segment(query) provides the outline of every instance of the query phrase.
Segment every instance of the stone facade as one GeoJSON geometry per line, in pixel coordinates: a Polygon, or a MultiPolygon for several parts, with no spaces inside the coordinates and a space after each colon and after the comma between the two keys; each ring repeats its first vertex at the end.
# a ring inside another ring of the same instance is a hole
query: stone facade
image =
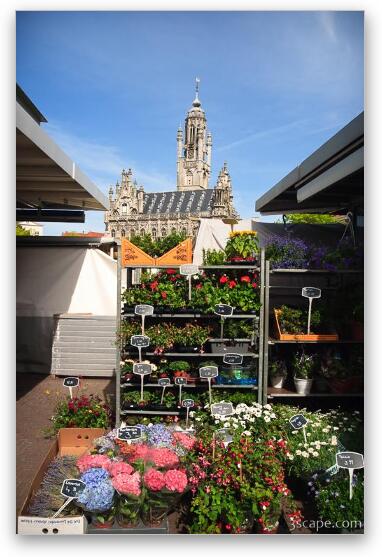
{"type": "Polygon", "coordinates": [[[212,135],[207,131],[207,121],[198,96],[198,83],[197,79],[196,95],[191,107],[186,116],[184,132],[180,127],[177,134],[177,191],[157,193],[146,193],[142,185],[138,186],[137,182],[133,181],[131,169],[122,171],[121,182],[116,184],[115,189],[111,186],[109,192],[110,208],[105,215],[106,232],[112,236],[118,238],[149,233],[155,238],[165,236],[174,231],[183,232],[188,236],[195,237],[199,226],[198,218],[234,218],[238,216],[234,208],[231,180],[226,162],[220,172],[214,189],[208,187],[211,170],[212,135]]]}

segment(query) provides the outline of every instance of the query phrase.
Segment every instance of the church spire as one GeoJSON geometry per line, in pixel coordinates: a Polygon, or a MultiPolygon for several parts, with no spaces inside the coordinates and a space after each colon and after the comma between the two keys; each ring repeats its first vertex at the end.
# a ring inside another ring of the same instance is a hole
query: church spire
{"type": "Polygon", "coordinates": [[[195,98],[193,102],[193,106],[196,107],[200,107],[201,105],[199,98],[199,89],[200,79],[197,77],[196,76],[195,83],[195,98]]]}

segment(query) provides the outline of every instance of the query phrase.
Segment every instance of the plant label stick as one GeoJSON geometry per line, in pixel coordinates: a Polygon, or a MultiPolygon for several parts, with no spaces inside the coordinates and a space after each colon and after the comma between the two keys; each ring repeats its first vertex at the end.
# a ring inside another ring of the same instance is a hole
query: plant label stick
{"type": "Polygon", "coordinates": [[[215,403],[211,405],[211,414],[214,415],[221,415],[223,416],[232,415],[234,412],[232,403],[228,402],[222,402],[220,403],[215,403]]]}
{"type": "Polygon", "coordinates": [[[221,337],[219,338],[223,338],[224,332],[224,327],[225,319],[233,314],[233,306],[232,306],[225,304],[217,304],[215,307],[214,313],[221,316],[221,337]]]}
{"type": "Polygon", "coordinates": [[[141,401],[145,400],[144,399],[143,394],[144,379],[144,376],[147,375],[151,374],[152,370],[151,364],[143,363],[137,363],[133,364],[133,374],[140,375],[141,379],[141,401]]]}
{"type": "Polygon", "coordinates": [[[350,452],[340,452],[336,454],[336,463],[339,468],[344,468],[348,469],[349,473],[349,499],[351,500],[353,496],[353,477],[354,469],[359,469],[364,467],[364,461],[362,453],[350,452]]]}
{"type": "Polygon", "coordinates": [[[79,378],[77,377],[66,377],[63,382],[63,386],[69,388],[70,398],[73,399],[73,390],[72,392],[73,387],[78,387],[79,385],[79,378]]]}
{"type": "Polygon", "coordinates": [[[218,367],[216,366],[204,366],[199,369],[199,373],[200,377],[208,380],[209,392],[209,398],[210,406],[212,403],[212,394],[211,383],[211,379],[218,376],[218,367]]]}
{"type": "Polygon", "coordinates": [[[163,387],[162,392],[161,400],[160,404],[162,405],[163,403],[165,391],[166,386],[170,385],[170,379],[166,378],[160,378],[158,381],[158,385],[162,386],[163,387]]]}
{"type": "Polygon", "coordinates": [[[194,405],[194,400],[192,399],[184,399],[182,402],[182,407],[185,407],[186,409],[186,429],[188,429],[189,417],[189,411],[194,405]]]}
{"type": "Polygon", "coordinates": [[[142,335],[144,335],[145,320],[145,316],[148,315],[153,315],[154,311],[154,307],[151,305],[146,304],[142,304],[140,305],[136,305],[135,308],[134,313],[137,315],[141,315],[142,323],[142,335]]]}
{"type": "Polygon", "coordinates": [[[293,416],[289,419],[290,426],[291,425],[294,429],[299,430],[297,429],[302,429],[304,437],[305,443],[307,442],[306,437],[306,432],[305,428],[308,422],[308,421],[302,414],[298,414],[293,416]]]}
{"type": "Polygon", "coordinates": [[[65,479],[62,485],[61,490],[61,494],[68,498],[65,502],[55,514],[50,518],[57,518],[62,511],[70,502],[79,497],[79,496],[86,487],[86,483],[78,479],[65,479]]]}
{"type": "Polygon", "coordinates": [[[176,377],[174,381],[177,386],[178,384],[179,388],[179,405],[183,404],[182,403],[182,386],[186,384],[187,384],[187,379],[184,377],[176,377]]]}
{"type": "Polygon", "coordinates": [[[142,360],[141,356],[141,353],[142,347],[148,347],[150,344],[150,338],[144,335],[133,335],[130,340],[130,344],[138,348],[139,358],[139,360],[140,364],[142,360]]]}
{"type": "Polygon", "coordinates": [[[190,264],[180,265],[180,274],[182,275],[186,275],[188,282],[188,299],[191,300],[192,294],[192,288],[191,284],[192,276],[198,273],[199,273],[199,267],[196,265],[190,264]]]}
{"type": "Polygon", "coordinates": [[[320,298],[321,296],[321,289],[314,287],[303,287],[302,290],[302,295],[303,297],[307,297],[309,300],[308,322],[307,330],[307,334],[310,334],[311,312],[312,306],[312,300],[316,298],[320,298]]]}

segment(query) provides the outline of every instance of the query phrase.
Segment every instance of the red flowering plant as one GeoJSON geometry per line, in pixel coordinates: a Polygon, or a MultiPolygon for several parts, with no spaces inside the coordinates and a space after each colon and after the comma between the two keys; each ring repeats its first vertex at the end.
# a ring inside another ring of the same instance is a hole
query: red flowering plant
{"type": "Polygon", "coordinates": [[[148,273],[142,273],[141,284],[126,289],[122,296],[125,303],[130,306],[143,303],[161,307],[162,306],[168,306],[174,309],[183,308],[187,302],[187,281],[185,277],[179,274],[178,270],[173,268],[169,268],[154,274],[148,273]]]}
{"type": "Polygon", "coordinates": [[[53,426],[44,430],[44,434],[49,437],[57,433],[62,428],[71,428],[75,427],[82,428],[108,428],[111,423],[111,409],[96,395],[81,395],[72,399],[68,398],[59,401],[56,407],[55,412],[51,419],[53,426]]]}
{"type": "Polygon", "coordinates": [[[276,442],[269,442],[261,440],[255,442],[239,432],[234,433],[232,442],[228,445],[211,436],[211,430],[205,429],[202,433],[194,451],[188,453],[190,481],[193,496],[191,507],[191,523],[189,529],[191,533],[240,533],[251,531],[255,520],[265,527],[269,524],[268,516],[272,509],[272,517],[281,515],[281,502],[290,493],[284,481],[284,449],[276,442]]]}
{"type": "Polygon", "coordinates": [[[246,312],[251,311],[256,312],[260,309],[258,283],[258,272],[249,270],[244,272],[236,270],[227,270],[224,274],[209,273],[205,273],[196,279],[195,288],[193,291],[191,304],[196,308],[203,309],[207,313],[212,313],[218,303],[224,303],[234,306],[237,311],[242,311],[246,312]]]}

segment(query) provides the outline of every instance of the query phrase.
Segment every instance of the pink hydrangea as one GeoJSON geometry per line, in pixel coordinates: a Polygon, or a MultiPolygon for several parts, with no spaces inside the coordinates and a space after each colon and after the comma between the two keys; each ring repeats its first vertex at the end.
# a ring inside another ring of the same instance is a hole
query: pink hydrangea
{"type": "Polygon", "coordinates": [[[177,466],[179,463],[179,459],[177,455],[171,450],[167,448],[152,448],[150,452],[150,459],[157,467],[162,468],[171,468],[177,466]]]}
{"type": "Polygon", "coordinates": [[[152,491],[160,491],[165,485],[165,479],[163,473],[151,467],[144,475],[144,481],[147,487],[152,491]]]}
{"type": "Polygon", "coordinates": [[[175,491],[181,493],[186,489],[188,482],[186,473],[180,470],[176,470],[172,469],[167,471],[164,475],[165,483],[165,487],[169,490],[174,492],[175,491]]]}
{"type": "Polygon", "coordinates": [[[114,461],[116,462],[111,462],[109,470],[110,475],[114,477],[115,476],[119,474],[131,474],[134,472],[134,468],[129,464],[125,462],[121,461],[114,461]]]}
{"type": "Polygon", "coordinates": [[[132,463],[138,460],[142,460],[147,461],[149,458],[150,448],[146,445],[142,444],[138,444],[134,446],[134,449],[129,459],[132,463]]]}
{"type": "Polygon", "coordinates": [[[111,460],[105,455],[100,455],[96,454],[92,455],[86,454],[82,456],[77,460],[77,466],[82,474],[90,468],[103,468],[108,472],[111,464],[111,460]]]}
{"type": "Polygon", "coordinates": [[[180,432],[174,432],[173,435],[174,440],[185,448],[185,449],[190,450],[193,448],[196,442],[196,438],[194,436],[190,435],[180,432]]]}
{"type": "Polygon", "coordinates": [[[140,475],[138,471],[133,474],[121,473],[113,477],[112,480],[113,487],[121,494],[137,496],[137,497],[141,494],[140,481],[140,475]]]}

